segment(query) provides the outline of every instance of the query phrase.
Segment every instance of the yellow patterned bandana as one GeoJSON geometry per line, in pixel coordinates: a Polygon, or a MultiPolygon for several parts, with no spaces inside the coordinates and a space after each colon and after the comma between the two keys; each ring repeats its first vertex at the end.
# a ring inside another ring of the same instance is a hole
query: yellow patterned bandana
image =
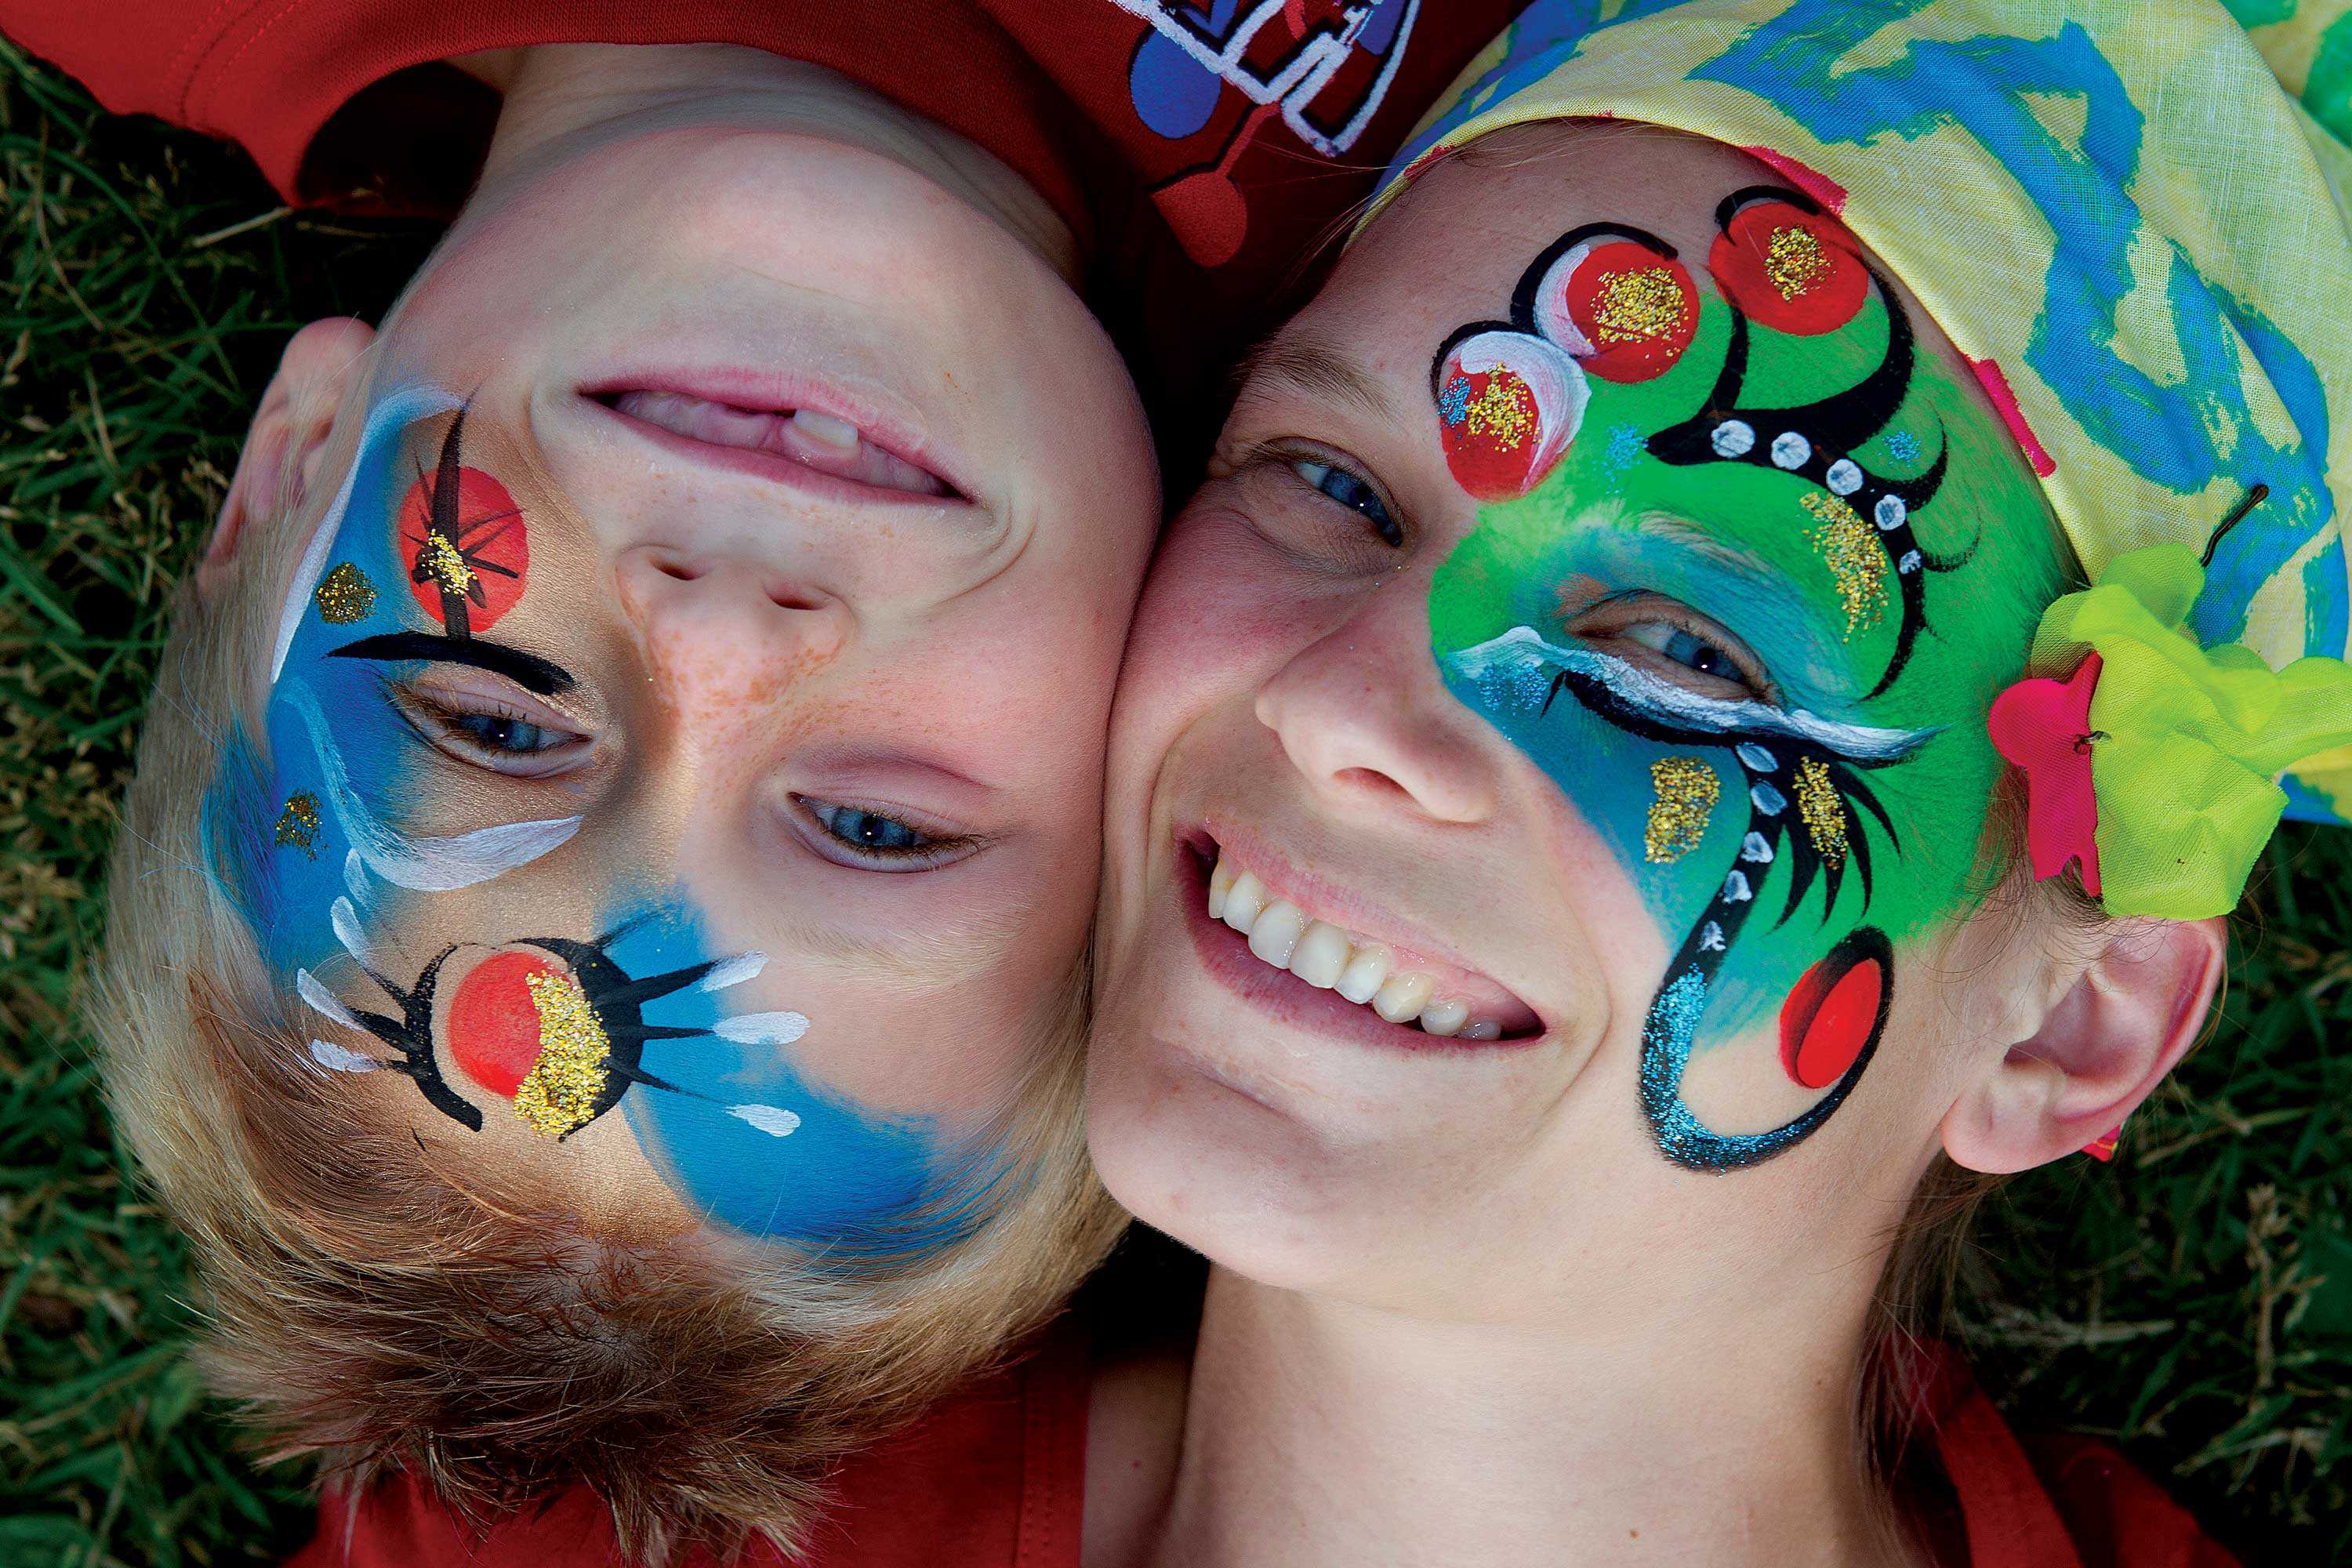
{"type": "MultiPolygon", "coordinates": [[[[2351,191],[2352,34],[2352,0],[1539,0],[1472,66],[1402,153],[1364,222],[1432,161],[1489,132],[1537,121],[1606,116],[1668,126],[1748,150],[1833,211],[1901,277],[1962,353],[2017,438],[2088,576],[2122,553],[2165,542],[2213,551],[2186,626],[2200,645],[2245,644],[2275,668],[2310,653],[2342,658],[2352,641],[2352,595],[2340,514],[2352,500],[2352,247],[2341,194],[2351,191]]],[[[2352,747],[2305,759],[2283,778],[2290,816],[2352,821],[2352,747]]]]}

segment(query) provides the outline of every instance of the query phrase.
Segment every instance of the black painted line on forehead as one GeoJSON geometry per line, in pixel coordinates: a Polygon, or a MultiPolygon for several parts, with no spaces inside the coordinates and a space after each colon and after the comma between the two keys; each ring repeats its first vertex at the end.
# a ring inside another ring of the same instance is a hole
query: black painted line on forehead
{"type": "Polygon", "coordinates": [[[568,692],[576,683],[572,675],[551,660],[506,645],[474,637],[457,637],[411,631],[368,637],[329,651],[329,657],[354,658],[380,662],[453,662],[498,673],[535,694],[546,696],[568,692]]]}

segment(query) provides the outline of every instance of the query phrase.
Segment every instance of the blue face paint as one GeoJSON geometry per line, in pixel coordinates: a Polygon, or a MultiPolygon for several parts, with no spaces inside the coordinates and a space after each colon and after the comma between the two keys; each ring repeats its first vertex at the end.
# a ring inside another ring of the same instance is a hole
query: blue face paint
{"type": "MultiPolygon", "coordinates": [[[[677,990],[645,1005],[646,1022],[678,1035],[647,1040],[639,1064],[646,1077],[677,1092],[633,1092],[623,1100],[625,1116],[645,1152],[681,1197],[713,1219],[744,1233],[854,1254],[887,1256],[929,1250],[968,1232],[977,1221],[991,1180],[927,1118],[883,1119],[810,1082],[783,1047],[802,1025],[796,1014],[732,1015],[727,990],[677,990]]],[[[673,906],[637,915],[604,949],[630,974],[674,971],[713,960],[692,915],[673,906]]]]}
{"type": "Polygon", "coordinates": [[[807,1019],[741,1003],[764,958],[706,952],[700,914],[686,898],[640,900],[599,934],[497,933],[486,942],[437,945],[426,900],[530,864],[568,842],[583,824],[577,815],[506,823],[442,837],[413,831],[407,803],[448,760],[417,732],[394,700],[387,671],[447,660],[488,669],[543,695],[568,689],[572,677],[541,658],[477,635],[520,595],[520,520],[501,485],[459,460],[466,412],[446,391],[418,386],[386,395],[370,415],[346,479],[299,563],[280,620],[265,719],[266,753],[234,729],[205,800],[203,826],[215,877],[247,918],[268,967],[316,1019],[373,1040],[389,1057],[322,1038],[309,1042],[312,1062],[335,1072],[396,1071],[455,1124],[478,1131],[488,1115],[516,1115],[542,1136],[567,1139],[618,1106],[644,1156],[683,1202],[708,1221],[751,1237],[793,1242],[838,1260],[902,1256],[944,1246],[975,1227],[996,1179],[993,1162],[961,1150],[928,1119],[879,1117],[811,1081],[790,1053],[807,1019]],[[454,415],[435,462],[417,449],[418,425],[454,415]],[[413,940],[432,954],[412,974],[380,957],[413,940]]]}

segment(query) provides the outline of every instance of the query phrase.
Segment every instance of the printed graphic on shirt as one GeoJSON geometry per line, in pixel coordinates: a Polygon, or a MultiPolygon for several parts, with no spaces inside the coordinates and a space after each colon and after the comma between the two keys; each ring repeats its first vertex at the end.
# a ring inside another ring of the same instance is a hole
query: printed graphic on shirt
{"type": "Polygon", "coordinates": [[[1113,0],[1121,9],[1150,25],[1129,66],[1129,91],[1139,117],[1154,134],[1181,142],[1206,132],[1218,119],[1227,86],[1236,89],[1248,107],[1233,121],[1211,159],[1166,181],[1152,195],[1190,258],[1202,267],[1220,266],[1240,252],[1248,226],[1247,202],[1232,173],[1236,163],[1276,118],[1301,143],[1328,158],[1347,153],[1377,113],[1403,59],[1422,0],[1113,0]]]}

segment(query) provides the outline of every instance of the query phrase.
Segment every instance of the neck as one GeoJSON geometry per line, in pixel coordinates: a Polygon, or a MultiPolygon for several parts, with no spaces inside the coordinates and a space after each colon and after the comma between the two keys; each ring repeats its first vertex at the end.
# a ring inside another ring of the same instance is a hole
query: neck
{"type": "Polygon", "coordinates": [[[1156,1563],[1433,1564],[1888,1563],[1906,1557],[1862,1465],[1853,1409],[1861,1310],[1831,1335],[1818,1312],[1779,1310],[1770,1321],[1793,1325],[1782,1345],[1755,1333],[1674,1335],[1655,1321],[1611,1338],[1496,1324],[1441,1323],[1266,1287],[1221,1269],[1213,1271],[1186,1402],[1182,1439],[1152,1559],[1156,1563]]]}
{"type": "Polygon", "coordinates": [[[470,209],[496,205],[501,195],[523,188],[551,166],[614,136],[686,127],[726,126],[758,133],[817,138],[860,148],[898,161],[997,221],[1073,284],[1080,274],[1078,247],[1066,220],[1026,179],[976,144],[833,71],[754,48],[726,45],[545,45],[463,57],[453,63],[500,90],[505,100],[470,209]]]}

